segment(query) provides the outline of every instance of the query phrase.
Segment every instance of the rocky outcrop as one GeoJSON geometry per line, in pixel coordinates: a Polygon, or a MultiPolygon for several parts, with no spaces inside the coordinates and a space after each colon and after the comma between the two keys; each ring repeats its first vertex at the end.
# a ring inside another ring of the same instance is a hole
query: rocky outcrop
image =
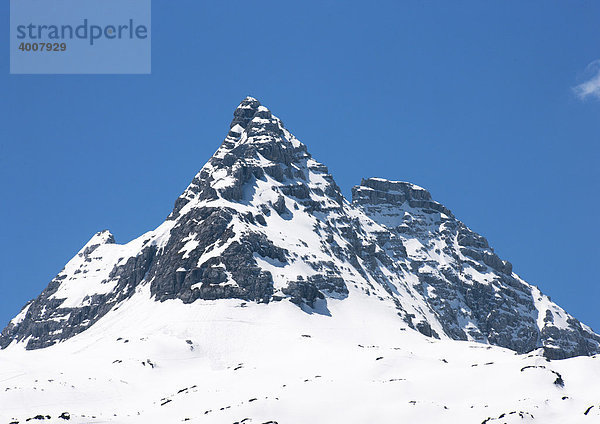
{"type": "Polygon", "coordinates": [[[472,340],[507,347],[522,354],[543,346],[546,356],[555,359],[580,355],[590,355],[598,351],[600,338],[551,302],[535,288],[526,283],[513,273],[511,263],[501,259],[495,254],[485,238],[474,232],[461,222],[444,206],[432,200],[430,193],[414,184],[373,178],[362,180],[361,185],[353,188],[353,204],[375,221],[386,227],[405,246],[412,246],[407,255],[407,264],[418,277],[420,294],[435,313],[446,334],[452,338],[462,340],[472,340]],[[561,329],[553,322],[554,313],[566,317],[561,329]],[[539,315],[550,317],[540,325],[539,315]],[[551,305],[552,310],[539,308],[542,304],[551,305]]]}

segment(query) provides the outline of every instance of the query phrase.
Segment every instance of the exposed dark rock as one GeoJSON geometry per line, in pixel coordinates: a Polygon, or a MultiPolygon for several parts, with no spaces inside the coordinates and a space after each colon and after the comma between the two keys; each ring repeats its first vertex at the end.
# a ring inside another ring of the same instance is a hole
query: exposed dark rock
{"type": "MultiPolygon", "coordinates": [[[[396,258],[408,257],[412,273],[417,274],[420,281],[420,292],[437,316],[446,334],[454,339],[464,340],[468,338],[509,348],[521,353],[544,347],[544,356],[554,359],[598,353],[600,339],[596,334],[586,331],[577,320],[570,318],[568,330],[553,325],[553,318],[551,312],[537,311],[534,296],[538,296],[532,288],[512,273],[512,265],[498,257],[490,247],[488,241],[468,228],[454,217],[448,209],[433,200],[429,192],[412,184],[372,178],[362,180],[361,185],[353,188],[353,204],[361,209],[370,217],[387,228],[397,240],[396,245],[401,247],[406,243],[423,245],[421,250],[407,254],[404,248],[400,249],[386,242],[385,247],[395,253],[396,258]],[[537,326],[537,313],[546,313],[545,325],[542,329],[537,326]],[[464,328],[458,322],[472,322],[471,326],[464,328]],[[446,256],[440,264],[435,258],[440,255],[446,256]],[[480,282],[472,276],[479,275],[480,282]]],[[[420,322],[416,328],[425,335],[430,335],[430,327],[420,322]]],[[[379,241],[394,240],[388,236],[380,237],[379,241]]]]}
{"type": "Polygon", "coordinates": [[[312,307],[316,299],[324,299],[324,296],[314,285],[304,281],[290,282],[287,287],[283,289],[283,293],[288,295],[291,297],[291,301],[298,304],[305,302],[312,307]]]}

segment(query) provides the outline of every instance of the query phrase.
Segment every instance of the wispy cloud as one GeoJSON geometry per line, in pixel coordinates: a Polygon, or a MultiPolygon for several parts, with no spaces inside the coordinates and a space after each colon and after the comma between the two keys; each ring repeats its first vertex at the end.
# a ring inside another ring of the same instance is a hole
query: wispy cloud
{"type": "Polygon", "coordinates": [[[582,83],[574,87],[573,89],[576,95],[581,99],[593,98],[600,99],[600,60],[597,60],[587,65],[585,73],[587,76],[586,80],[582,83]]]}

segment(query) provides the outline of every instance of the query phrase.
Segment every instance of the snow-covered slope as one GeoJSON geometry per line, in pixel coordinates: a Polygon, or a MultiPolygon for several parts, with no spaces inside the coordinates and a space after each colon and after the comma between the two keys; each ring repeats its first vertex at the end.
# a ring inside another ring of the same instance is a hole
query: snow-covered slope
{"type": "Polygon", "coordinates": [[[13,344],[0,353],[0,422],[24,421],[35,416],[50,416],[52,423],[64,422],[58,417],[67,412],[71,423],[268,423],[394,423],[401,422],[438,423],[600,423],[600,358],[581,357],[549,362],[539,350],[525,355],[486,344],[427,338],[400,322],[378,300],[351,288],[347,297],[328,301],[331,316],[306,313],[290,302],[258,303],[233,299],[201,300],[185,305],[180,300],[152,301],[148,285],[139,288],[134,295],[118,309],[111,311],[89,329],[63,343],[43,349],[25,351],[23,344],[13,344]]]}
{"type": "MultiPolygon", "coordinates": [[[[497,257],[484,238],[471,231],[425,190],[412,184],[371,178],[354,187],[352,204],[344,198],[329,172],[257,99],[247,98],[237,108],[226,139],[180,197],[168,219],[155,230],[121,246],[107,230],[95,235],[52,281],[39,297],[27,304],[2,332],[0,358],[0,408],[8,419],[22,420],[38,414],[55,417],[67,411],[76,422],[178,422],[187,418],[201,422],[269,422],[365,422],[368,417],[381,417],[380,423],[399,417],[452,422],[479,422],[508,414],[498,421],[553,418],[591,405],[594,401],[585,390],[590,375],[599,371],[597,360],[586,356],[553,363],[546,360],[598,354],[600,337],[513,273],[511,264],[497,257]],[[505,394],[516,383],[520,389],[505,394]]],[[[579,418],[590,420],[595,411],[579,418]]]]}

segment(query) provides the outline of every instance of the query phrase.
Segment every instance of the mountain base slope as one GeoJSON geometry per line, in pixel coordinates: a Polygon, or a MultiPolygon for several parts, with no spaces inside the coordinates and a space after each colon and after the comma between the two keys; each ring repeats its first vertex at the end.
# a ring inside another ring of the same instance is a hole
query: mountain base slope
{"type": "Polygon", "coordinates": [[[600,363],[597,357],[580,357],[552,362],[541,356],[541,350],[520,356],[507,349],[470,342],[430,339],[407,327],[402,327],[369,297],[352,295],[343,300],[328,302],[332,315],[307,314],[288,300],[267,305],[237,300],[199,301],[187,306],[179,300],[154,302],[146,285],[129,300],[85,332],[53,347],[26,352],[20,343],[0,352],[0,422],[25,422],[29,418],[50,416],[53,423],[67,421],[58,417],[69,417],[72,423],[229,423],[432,422],[457,423],[592,423],[600,420],[600,363]]]}

